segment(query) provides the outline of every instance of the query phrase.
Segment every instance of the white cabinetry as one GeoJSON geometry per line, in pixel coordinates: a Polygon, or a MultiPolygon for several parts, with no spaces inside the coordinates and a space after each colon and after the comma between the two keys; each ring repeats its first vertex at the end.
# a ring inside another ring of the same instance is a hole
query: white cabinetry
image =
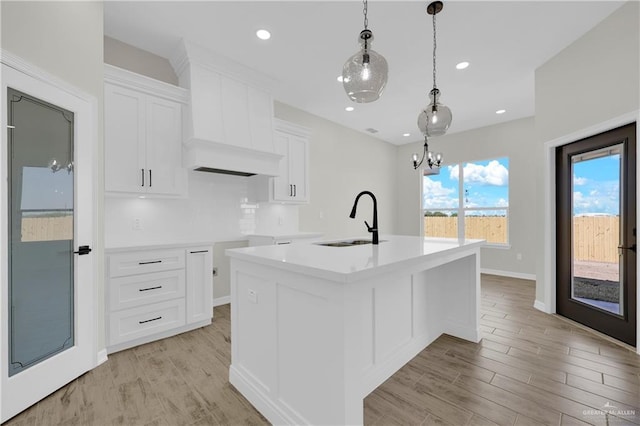
{"type": "Polygon", "coordinates": [[[276,152],[284,157],[279,162],[279,175],[273,178],[262,176],[254,177],[257,201],[264,201],[296,204],[308,203],[310,199],[309,188],[309,148],[310,130],[306,128],[285,121],[274,119],[275,126],[274,137],[276,152]]]}
{"type": "Polygon", "coordinates": [[[187,249],[186,254],[186,274],[187,290],[186,294],[187,312],[187,324],[210,319],[212,314],[213,282],[212,250],[208,247],[197,247],[187,249]]]}
{"type": "Polygon", "coordinates": [[[107,283],[106,287],[107,313],[107,352],[114,352],[210,324],[212,316],[212,252],[210,247],[202,247],[177,247],[147,250],[141,248],[116,250],[107,254],[107,283]]]}
{"type": "Polygon", "coordinates": [[[181,142],[182,124],[182,106],[188,96],[183,89],[153,80],[115,67],[105,66],[105,100],[104,104],[105,130],[105,190],[110,193],[125,193],[143,195],[178,196],[186,193],[186,171],[182,166],[182,146],[181,142]]]}

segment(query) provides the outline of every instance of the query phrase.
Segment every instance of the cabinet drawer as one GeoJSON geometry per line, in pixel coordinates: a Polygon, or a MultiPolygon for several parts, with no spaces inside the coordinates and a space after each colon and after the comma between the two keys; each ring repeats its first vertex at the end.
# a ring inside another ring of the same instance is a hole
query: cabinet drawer
{"type": "Polygon", "coordinates": [[[178,269],[183,269],[185,266],[185,254],[184,249],[165,249],[163,250],[157,250],[141,251],[122,253],[117,253],[109,255],[109,277],[116,277],[178,269]]]}
{"type": "Polygon", "coordinates": [[[109,320],[109,345],[114,345],[175,328],[185,325],[185,303],[184,299],[177,299],[134,308],[110,313],[109,320]]]}
{"type": "Polygon", "coordinates": [[[119,310],[181,297],[185,296],[185,270],[178,269],[169,271],[113,278],[109,282],[109,299],[111,311],[119,310]]]}

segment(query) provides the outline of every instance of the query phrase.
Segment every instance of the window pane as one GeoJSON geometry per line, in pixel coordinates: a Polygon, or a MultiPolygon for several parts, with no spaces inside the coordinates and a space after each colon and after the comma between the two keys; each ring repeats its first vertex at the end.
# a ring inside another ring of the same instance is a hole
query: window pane
{"type": "MultiPolygon", "coordinates": [[[[425,211],[443,209],[457,209],[459,206],[459,187],[458,166],[452,166],[444,167],[436,174],[425,175],[423,178],[423,208],[425,211]]],[[[433,169],[428,171],[433,173],[433,169]]]]}
{"type": "Polygon", "coordinates": [[[508,222],[507,209],[500,209],[498,210],[483,210],[475,211],[471,210],[465,211],[465,217],[464,221],[465,231],[465,238],[478,239],[484,239],[490,243],[497,243],[506,244],[508,240],[507,226],[508,222]]]}
{"type": "Polygon", "coordinates": [[[479,207],[483,208],[492,208],[496,207],[505,208],[509,206],[509,195],[508,186],[509,166],[507,157],[501,157],[503,158],[465,163],[463,171],[464,181],[464,208],[471,208],[479,207]]]}
{"type": "Polygon", "coordinates": [[[429,237],[458,238],[458,222],[457,211],[425,211],[424,216],[424,236],[429,237]]]}

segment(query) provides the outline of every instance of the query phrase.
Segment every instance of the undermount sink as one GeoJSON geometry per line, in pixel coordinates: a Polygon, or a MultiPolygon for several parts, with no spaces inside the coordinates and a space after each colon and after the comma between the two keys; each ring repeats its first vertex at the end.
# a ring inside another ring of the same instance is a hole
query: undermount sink
{"type": "MultiPolygon", "coordinates": [[[[315,244],[324,246],[335,247],[347,247],[368,244],[372,244],[372,240],[357,239],[355,240],[348,240],[331,242],[315,243],[315,244]]],[[[378,241],[381,242],[385,242],[383,241],[378,241]]]]}

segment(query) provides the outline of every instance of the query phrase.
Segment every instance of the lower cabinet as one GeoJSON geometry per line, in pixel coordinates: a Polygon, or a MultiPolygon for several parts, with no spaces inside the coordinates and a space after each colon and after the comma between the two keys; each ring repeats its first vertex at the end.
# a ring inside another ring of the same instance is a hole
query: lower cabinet
{"type": "Polygon", "coordinates": [[[212,248],[208,246],[194,246],[163,248],[148,250],[142,248],[108,250],[107,259],[106,301],[107,327],[107,351],[111,353],[190,330],[209,324],[213,316],[212,303],[212,248]]]}

